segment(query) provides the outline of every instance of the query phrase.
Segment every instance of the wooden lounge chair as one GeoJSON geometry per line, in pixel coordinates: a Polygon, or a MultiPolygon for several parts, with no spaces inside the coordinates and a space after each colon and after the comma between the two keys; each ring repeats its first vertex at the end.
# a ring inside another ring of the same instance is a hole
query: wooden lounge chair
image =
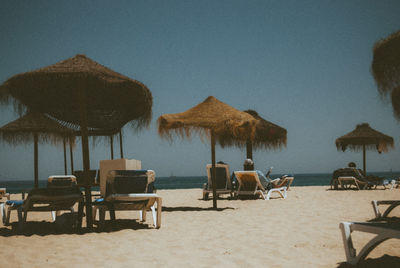
{"type": "Polygon", "coordinates": [[[155,227],[160,229],[161,223],[162,199],[157,194],[153,193],[153,185],[155,178],[155,172],[152,170],[114,170],[109,172],[106,183],[106,192],[104,197],[95,200],[93,204],[93,218],[96,219],[97,210],[99,210],[99,226],[103,225],[105,216],[105,210],[109,211],[111,220],[115,222],[115,210],[139,210],[140,221],[146,221],[146,211],[152,211],[153,221],[155,227]],[[155,204],[157,204],[157,208],[156,210],[155,204]]]}
{"type": "Polygon", "coordinates": [[[340,226],[347,262],[354,265],[365,259],[368,254],[377,246],[388,239],[395,238],[400,239],[400,222],[341,222],[340,226]],[[365,232],[375,234],[377,235],[372,239],[362,248],[358,254],[357,254],[356,250],[353,245],[351,234],[354,231],[365,232]]]}
{"type": "Polygon", "coordinates": [[[11,212],[13,210],[17,210],[19,226],[22,230],[27,219],[28,211],[43,212],[52,212],[52,216],[55,211],[60,212],[58,211],[66,210],[74,212],[73,208],[76,203],[79,202],[78,216],[76,224],[77,229],[81,227],[83,212],[83,196],[78,187],[63,187],[59,188],[38,188],[31,190],[25,200],[9,200],[6,202],[7,210],[2,212],[6,214],[4,221],[5,226],[9,224],[11,212]]]}
{"type": "Polygon", "coordinates": [[[269,200],[272,193],[276,192],[283,198],[285,199],[287,195],[287,187],[285,186],[277,188],[273,188],[269,190],[267,190],[263,187],[261,183],[258,175],[256,171],[235,171],[234,173],[237,179],[238,183],[238,188],[236,192],[236,196],[261,196],[264,200],[269,200]]]}
{"type": "MultiPolygon", "coordinates": [[[[230,194],[231,198],[233,194],[231,183],[229,169],[229,165],[225,164],[216,164],[216,191],[217,197],[222,194],[230,194]]],[[[203,187],[203,198],[204,200],[208,200],[210,192],[212,194],[213,192],[211,174],[212,165],[208,163],[206,167],[208,179],[208,183],[204,184],[203,187]]]]}

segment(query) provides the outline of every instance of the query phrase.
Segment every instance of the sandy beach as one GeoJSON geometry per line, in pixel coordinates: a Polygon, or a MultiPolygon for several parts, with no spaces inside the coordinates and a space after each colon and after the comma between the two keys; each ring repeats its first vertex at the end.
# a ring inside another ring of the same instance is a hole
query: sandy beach
{"type": "MultiPolygon", "coordinates": [[[[202,189],[170,190],[161,190],[157,192],[163,199],[162,225],[160,229],[153,229],[152,218],[148,213],[147,221],[143,224],[138,222],[138,212],[117,212],[117,225],[113,227],[107,225],[104,231],[79,234],[49,231],[55,225],[42,222],[51,220],[50,213],[28,213],[28,226],[35,228],[23,235],[15,233],[16,225],[0,227],[1,258],[3,267],[78,267],[82,266],[91,267],[251,267],[337,267],[346,260],[339,225],[340,221],[366,221],[374,217],[370,200],[399,199],[400,195],[399,190],[332,191],[326,186],[311,186],[309,187],[293,187],[288,193],[287,199],[275,198],[271,200],[236,200],[222,199],[218,200],[219,211],[210,210],[213,201],[202,201],[202,189]]],[[[370,254],[369,258],[381,260],[384,254],[394,257],[400,257],[400,241],[393,239],[383,243],[370,254]]],[[[354,242],[357,250],[373,236],[362,233],[354,233],[354,242]]],[[[17,222],[17,214],[12,212],[12,222],[17,222]]],[[[398,215],[399,210],[391,212],[398,215]]],[[[20,198],[19,194],[11,198],[20,198]]]]}

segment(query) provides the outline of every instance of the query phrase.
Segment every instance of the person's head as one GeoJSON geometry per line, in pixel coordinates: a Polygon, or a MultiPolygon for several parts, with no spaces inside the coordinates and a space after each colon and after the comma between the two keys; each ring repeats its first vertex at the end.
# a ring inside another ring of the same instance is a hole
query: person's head
{"type": "Polygon", "coordinates": [[[217,164],[226,164],[226,163],[222,161],[218,161],[217,164]]]}
{"type": "Polygon", "coordinates": [[[353,162],[349,162],[348,165],[348,167],[355,168],[356,168],[356,164],[353,162]]]}
{"type": "Polygon", "coordinates": [[[248,159],[250,158],[246,159],[245,159],[244,164],[244,168],[245,172],[247,170],[254,170],[254,161],[253,163],[252,159],[248,159]]]}

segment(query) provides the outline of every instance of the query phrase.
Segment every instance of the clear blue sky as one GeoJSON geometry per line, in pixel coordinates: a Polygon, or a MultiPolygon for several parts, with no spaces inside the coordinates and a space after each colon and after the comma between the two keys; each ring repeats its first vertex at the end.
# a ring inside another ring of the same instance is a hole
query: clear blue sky
{"type": "MultiPolygon", "coordinates": [[[[153,119],[149,128],[136,134],[124,127],[124,157],[142,160],[142,167],[155,170],[158,176],[205,175],[205,165],[210,162],[210,144],[196,136],[189,140],[175,139],[172,144],[157,135],[156,121],[161,114],[185,111],[211,95],[240,110],[253,109],[266,119],[286,128],[288,132],[288,147],[277,151],[258,150],[253,154],[257,168],[265,171],[272,164],[276,173],[289,173],[330,172],[353,161],[362,166],[362,152],[337,152],[334,142],[336,138],[353,130],[358,123],[367,122],[374,128],[395,138],[395,149],[387,153],[379,154],[373,150],[367,153],[367,171],[400,170],[400,123],[394,119],[390,103],[379,96],[370,70],[373,43],[400,29],[400,0],[322,1],[214,1],[0,1],[0,84],[13,75],[46,66],[78,54],[83,54],[112,69],[146,84],[154,96],[153,119]]],[[[15,178],[29,179],[33,177],[33,144],[12,146],[0,142],[0,179],[15,178]]],[[[63,173],[63,154],[61,146],[39,145],[39,164],[40,178],[44,179],[51,174],[63,173]]],[[[241,169],[245,154],[245,149],[217,147],[217,160],[223,160],[231,165],[231,170],[241,169]]],[[[110,158],[109,145],[98,142],[95,147],[91,146],[91,168],[98,168],[99,160],[110,158]]],[[[18,118],[12,107],[3,105],[0,109],[0,126],[18,118]]],[[[80,143],[74,153],[76,169],[82,168],[80,143]]],[[[119,155],[116,141],[114,154],[119,155]]]]}

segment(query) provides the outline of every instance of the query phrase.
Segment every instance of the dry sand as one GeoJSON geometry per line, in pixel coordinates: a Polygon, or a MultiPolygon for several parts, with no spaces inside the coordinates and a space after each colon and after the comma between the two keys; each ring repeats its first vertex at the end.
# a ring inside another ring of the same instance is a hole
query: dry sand
{"type": "MultiPolygon", "coordinates": [[[[0,224],[0,257],[3,267],[81,267],[242,267],[336,267],[346,260],[339,225],[340,221],[366,221],[374,217],[370,200],[400,199],[400,190],[331,191],[326,187],[314,186],[312,187],[293,187],[288,193],[287,199],[276,198],[271,200],[236,200],[222,199],[218,200],[219,211],[210,210],[213,201],[201,201],[202,193],[200,189],[178,190],[161,190],[157,192],[163,199],[162,225],[160,229],[152,229],[152,215],[148,214],[146,224],[138,223],[138,212],[117,212],[117,226],[106,225],[105,231],[79,234],[64,232],[54,232],[54,224],[41,222],[51,220],[50,212],[28,213],[28,232],[22,235],[15,232],[16,224],[5,227],[0,224]]],[[[385,242],[375,249],[368,257],[380,261],[385,253],[400,260],[400,240],[393,239],[385,242]]],[[[360,249],[373,235],[355,232],[353,236],[356,248],[360,249]]],[[[12,212],[12,221],[17,221],[16,212],[12,212]]],[[[400,209],[392,211],[393,215],[399,216],[400,209]]],[[[20,197],[14,194],[13,198],[20,197]]]]}

